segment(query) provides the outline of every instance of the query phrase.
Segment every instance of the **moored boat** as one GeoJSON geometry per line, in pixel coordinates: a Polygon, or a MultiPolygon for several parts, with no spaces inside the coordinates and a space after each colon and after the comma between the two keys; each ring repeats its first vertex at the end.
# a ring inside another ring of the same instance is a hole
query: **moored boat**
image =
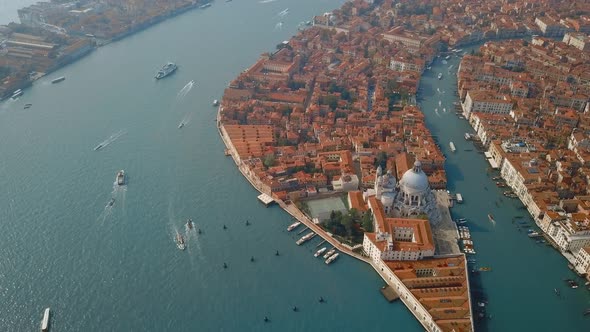
{"type": "Polygon", "coordinates": [[[302,223],[298,221],[288,226],[287,231],[289,231],[289,232],[293,230],[299,226],[302,223]]]}
{"type": "Polygon", "coordinates": [[[298,240],[296,242],[297,245],[300,245],[304,243],[313,238],[316,234],[314,232],[310,232],[302,237],[298,240]]]}
{"type": "Polygon", "coordinates": [[[325,254],[324,254],[323,258],[326,259],[332,255],[337,251],[335,250],[337,249],[333,248],[331,249],[325,254]]]}
{"type": "Polygon", "coordinates": [[[456,150],[456,148],[453,142],[450,142],[449,145],[452,152],[455,152],[456,150]]]}
{"type": "Polygon", "coordinates": [[[219,104],[219,102],[216,98],[213,102],[213,106],[218,106],[219,104]]]}
{"type": "Polygon", "coordinates": [[[314,255],[314,257],[318,257],[324,253],[327,249],[328,248],[324,247],[322,248],[317,251],[316,252],[314,255]]]}
{"type": "Polygon", "coordinates": [[[461,204],[462,202],[463,204],[463,199],[461,194],[459,193],[456,194],[456,199],[457,203],[461,204]]]}
{"type": "Polygon", "coordinates": [[[49,327],[50,312],[50,308],[49,307],[45,309],[44,312],[43,318],[41,324],[41,331],[48,331],[49,327]]]}
{"type": "Polygon", "coordinates": [[[339,257],[339,253],[336,253],[334,254],[327,259],[326,258],[325,264],[328,265],[330,264],[339,257]]]}
{"type": "Polygon", "coordinates": [[[117,185],[119,185],[120,186],[125,184],[125,174],[124,170],[120,170],[117,174],[116,179],[117,185]]]}
{"type": "Polygon", "coordinates": [[[65,76],[60,76],[62,77],[59,77],[55,79],[52,80],[51,83],[54,84],[61,82],[65,80],[65,76]]]}

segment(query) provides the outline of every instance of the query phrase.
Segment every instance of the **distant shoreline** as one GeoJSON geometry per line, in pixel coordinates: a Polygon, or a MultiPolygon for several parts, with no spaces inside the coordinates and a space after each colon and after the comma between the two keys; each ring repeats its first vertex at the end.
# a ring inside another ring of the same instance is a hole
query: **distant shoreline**
{"type": "Polygon", "coordinates": [[[2,101],[10,98],[14,90],[20,89],[24,90],[32,86],[34,82],[83,58],[94,51],[98,48],[109,44],[115,42],[122,40],[127,37],[145,30],[168,19],[176,17],[191,10],[198,9],[203,3],[195,1],[185,7],[179,8],[166,13],[163,13],[135,26],[131,27],[127,30],[116,35],[109,39],[102,40],[98,43],[94,42],[94,46],[67,60],[62,62],[56,62],[55,66],[49,68],[46,72],[39,76],[16,85],[13,91],[8,91],[3,95],[0,96],[0,101],[2,101]]]}

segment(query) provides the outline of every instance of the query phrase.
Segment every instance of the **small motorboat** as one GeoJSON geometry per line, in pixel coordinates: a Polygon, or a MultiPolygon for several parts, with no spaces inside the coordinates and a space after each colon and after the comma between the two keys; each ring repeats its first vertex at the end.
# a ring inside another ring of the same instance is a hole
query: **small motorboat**
{"type": "Polygon", "coordinates": [[[219,105],[219,101],[216,99],[215,99],[212,104],[214,106],[218,106],[219,105]]]}
{"type": "Polygon", "coordinates": [[[111,200],[109,201],[107,206],[113,206],[113,205],[115,202],[115,198],[111,198],[111,200]]]}
{"type": "Polygon", "coordinates": [[[178,231],[176,234],[176,243],[179,250],[184,250],[186,249],[186,245],[184,239],[180,233],[178,231]]]}
{"type": "Polygon", "coordinates": [[[184,127],[185,123],[183,122],[182,122],[178,125],[178,129],[182,129],[184,127]]]}
{"type": "Polygon", "coordinates": [[[560,291],[556,288],[554,288],[554,291],[557,296],[560,296],[560,291]]]}
{"type": "Polygon", "coordinates": [[[27,109],[31,107],[33,105],[30,103],[28,103],[24,105],[24,109],[27,109]]]}
{"type": "Polygon", "coordinates": [[[97,151],[101,149],[102,147],[103,149],[103,145],[102,144],[98,144],[94,149],[94,151],[97,151]]]}
{"type": "Polygon", "coordinates": [[[186,224],[188,228],[189,229],[193,229],[193,224],[192,219],[188,219],[186,224]]]}

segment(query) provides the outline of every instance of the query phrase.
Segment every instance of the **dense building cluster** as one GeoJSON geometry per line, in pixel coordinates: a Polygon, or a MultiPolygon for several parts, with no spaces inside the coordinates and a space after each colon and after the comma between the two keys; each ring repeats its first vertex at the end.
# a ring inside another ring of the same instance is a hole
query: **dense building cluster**
{"type": "Polygon", "coordinates": [[[485,43],[476,55],[468,55],[463,58],[458,74],[458,90],[463,102],[463,111],[484,145],[489,147],[488,156],[493,167],[500,169],[501,175],[513,192],[525,205],[536,222],[553,240],[555,244],[577,269],[580,274],[588,274],[590,266],[583,257],[590,251],[590,217],[588,209],[590,202],[590,52],[583,42],[589,38],[582,32],[566,32],[562,40],[536,36],[530,42],[518,40],[485,43]]]}

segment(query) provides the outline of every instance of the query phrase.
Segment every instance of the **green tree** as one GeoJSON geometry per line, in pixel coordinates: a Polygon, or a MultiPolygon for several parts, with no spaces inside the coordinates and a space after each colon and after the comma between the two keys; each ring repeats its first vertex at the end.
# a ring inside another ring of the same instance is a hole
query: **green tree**
{"type": "Polygon", "coordinates": [[[372,218],[370,214],[370,212],[366,212],[361,218],[362,224],[362,226],[366,233],[367,232],[373,232],[373,223],[372,218]]]}
{"type": "Polygon", "coordinates": [[[263,162],[264,166],[268,168],[274,166],[276,161],[274,154],[270,154],[266,155],[263,162]]]}

